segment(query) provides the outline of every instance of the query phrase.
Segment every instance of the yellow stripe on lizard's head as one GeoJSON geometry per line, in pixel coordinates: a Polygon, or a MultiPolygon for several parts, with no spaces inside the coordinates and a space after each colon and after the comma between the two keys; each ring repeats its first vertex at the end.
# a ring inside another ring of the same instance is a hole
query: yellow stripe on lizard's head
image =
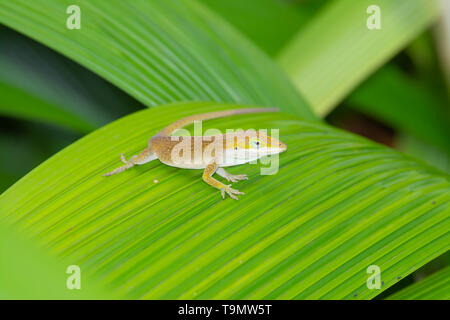
{"type": "Polygon", "coordinates": [[[268,154],[274,154],[283,152],[287,150],[287,145],[275,138],[268,135],[263,131],[256,131],[250,130],[248,131],[231,134],[225,147],[227,149],[233,149],[237,151],[242,149],[249,150],[265,152],[268,154]]]}

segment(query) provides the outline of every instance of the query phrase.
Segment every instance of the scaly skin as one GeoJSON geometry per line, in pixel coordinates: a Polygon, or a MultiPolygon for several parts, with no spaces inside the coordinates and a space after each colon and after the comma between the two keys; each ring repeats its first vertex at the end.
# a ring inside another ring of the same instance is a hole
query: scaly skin
{"type": "Polygon", "coordinates": [[[271,155],[283,152],[287,149],[285,144],[261,132],[241,132],[205,137],[175,137],[170,135],[176,130],[194,122],[204,120],[240,114],[268,112],[274,112],[279,110],[272,108],[250,108],[248,109],[235,109],[190,116],[177,121],[163,129],[149,140],[149,146],[138,155],[133,156],[127,161],[121,153],[121,161],[125,164],[104,175],[109,176],[122,172],[136,165],[141,165],[157,159],[167,165],[185,169],[204,169],[203,180],[210,185],[220,190],[222,197],[225,198],[225,192],[233,199],[238,200],[237,195],[243,193],[224,184],[212,177],[216,173],[231,182],[248,179],[246,175],[233,175],[225,171],[224,167],[237,165],[250,162],[266,155],[271,155]]]}

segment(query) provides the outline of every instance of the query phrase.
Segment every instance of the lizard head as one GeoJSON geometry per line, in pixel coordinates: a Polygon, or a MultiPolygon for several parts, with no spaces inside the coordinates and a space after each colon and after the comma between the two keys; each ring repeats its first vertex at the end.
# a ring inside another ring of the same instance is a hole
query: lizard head
{"type": "Polygon", "coordinates": [[[228,151],[233,153],[233,157],[236,159],[250,161],[255,160],[268,155],[272,155],[281,153],[287,150],[287,145],[277,139],[270,136],[261,131],[257,132],[247,132],[243,133],[235,134],[232,140],[231,139],[232,143],[227,145],[228,151]]]}
{"type": "Polygon", "coordinates": [[[244,146],[244,148],[253,151],[261,153],[265,153],[265,155],[276,154],[281,153],[287,150],[287,145],[282,142],[262,132],[257,132],[257,135],[250,135],[248,141],[244,146]]]}

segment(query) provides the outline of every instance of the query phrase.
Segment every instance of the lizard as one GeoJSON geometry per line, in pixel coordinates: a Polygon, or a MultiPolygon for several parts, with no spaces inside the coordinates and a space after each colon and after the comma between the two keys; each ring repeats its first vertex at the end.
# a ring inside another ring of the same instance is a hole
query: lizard
{"type": "Polygon", "coordinates": [[[264,156],[277,154],[287,150],[286,144],[260,131],[228,133],[219,135],[205,136],[171,136],[175,131],[195,122],[241,114],[269,112],[277,112],[279,108],[246,108],[242,109],[232,109],[189,116],[181,119],[169,125],[149,139],[148,146],[143,151],[127,160],[122,153],[119,158],[125,164],[102,176],[109,176],[120,173],[136,165],[142,165],[154,160],[159,159],[163,164],[184,169],[203,169],[202,180],[211,186],[220,190],[223,200],[226,192],[232,199],[239,200],[236,196],[245,194],[238,190],[231,188],[231,184],[227,185],[217,180],[212,176],[216,173],[232,183],[249,178],[245,174],[235,175],[229,173],[224,168],[254,161],[264,156]],[[179,145],[187,147],[180,150],[179,145]],[[196,149],[202,151],[196,153],[196,149]]]}

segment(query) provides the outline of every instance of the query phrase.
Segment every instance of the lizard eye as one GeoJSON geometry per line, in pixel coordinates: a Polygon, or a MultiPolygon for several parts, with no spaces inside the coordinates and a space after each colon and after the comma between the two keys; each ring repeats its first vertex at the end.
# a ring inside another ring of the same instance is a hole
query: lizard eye
{"type": "Polygon", "coordinates": [[[252,141],[252,143],[253,147],[258,148],[259,148],[261,144],[259,140],[256,140],[252,141]]]}

